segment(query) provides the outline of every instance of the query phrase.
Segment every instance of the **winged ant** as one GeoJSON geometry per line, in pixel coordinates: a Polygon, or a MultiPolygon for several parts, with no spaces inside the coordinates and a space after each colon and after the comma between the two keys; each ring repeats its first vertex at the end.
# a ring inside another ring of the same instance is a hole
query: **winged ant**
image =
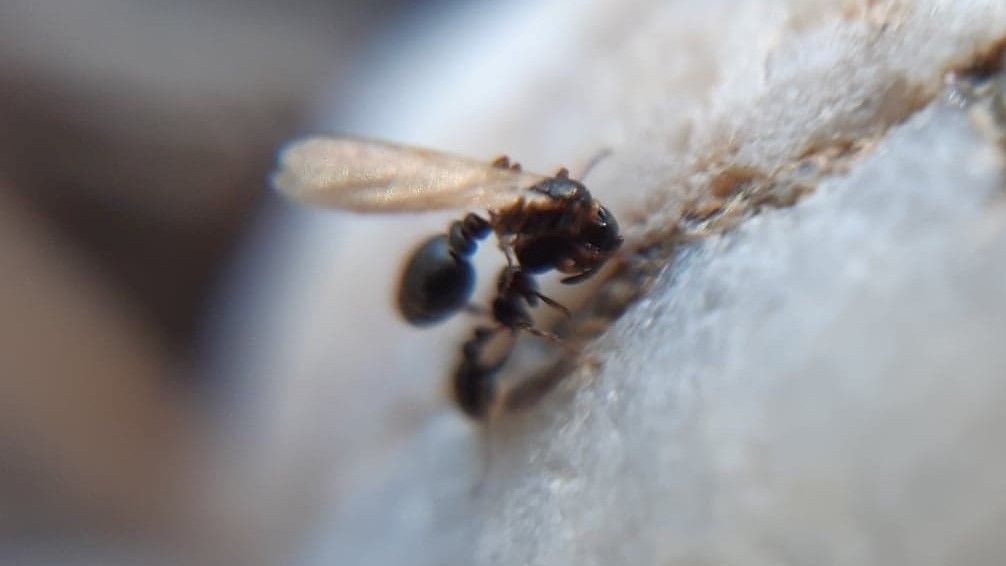
{"type": "Polygon", "coordinates": [[[483,239],[493,232],[508,262],[497,279],[496,295],[488,311],[495,327],[480,326],[462,347],[460,363],[453,375],[452,384],[455,401],[464,413],[475,419],[485,418],[500,393],[495,377],[508,358],[515,334],[521,331],[561,343],[556,336],[535,327],[529,309],[542,303],[568,314],[567,308],[539,292],[534,276],[553,269],[564,275],[563,284],[578,284],[596,273],[619,248],[622,241],[615,217],[563,168],[552,177],[527,173],[504,157],[488,164],[435,151],[356,138],[318,137],[295,142],[284,149],[272,179],[275,188],[301,202],[361,212],[398,212],[466,208],[487,209],[487,217],[472,213],[450,224],[446,232],[431,237],[415,248],[403,271],[397,296],[399,313],[411,324],[421,326],[436,323],[468,307],[476,277],[470,259],[483,239]],[[493,351],[492,345],[502,332],[508,341],[493,351]]]}

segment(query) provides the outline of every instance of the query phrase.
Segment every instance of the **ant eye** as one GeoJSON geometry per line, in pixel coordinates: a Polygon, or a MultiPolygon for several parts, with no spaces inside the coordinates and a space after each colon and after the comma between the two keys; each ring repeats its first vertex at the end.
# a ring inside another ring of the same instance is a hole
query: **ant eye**
{"type": "Polygon", "coordinates": [[[614,251],[621,245],[622,239],[619,235],[619,228],[617,223],[613,216],[604,206],[598,208],[597,217],[594,223],[587,227],[584,231],[584,236],[586,241],[601,251],[606,252],[614,251]]]}

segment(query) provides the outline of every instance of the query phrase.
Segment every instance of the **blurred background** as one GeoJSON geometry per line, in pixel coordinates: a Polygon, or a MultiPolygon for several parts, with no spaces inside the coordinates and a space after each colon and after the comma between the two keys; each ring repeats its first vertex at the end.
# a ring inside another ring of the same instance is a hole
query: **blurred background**
{"type": "Polygon", "coordinates": [[[205,404],[220,377],[206,367],[208,329],[227,301],[226,284],[244,241],[268,219],[275,204],[264,183],[278,145],[310,127],[319,106],[338,107],[340,96],[403,32],[451,8],[450,2],[409,3],[396,0],[221,0],[164,3],[147,0],[9,0],[0,5],[0,453],[0,562],[81,560],[80,548],[148,555],[150,545],[166,545],[155,557],[190,550],[193,539],[212,539],[204,512],[191,509],[195,486],[209,427],[205,404]]]}

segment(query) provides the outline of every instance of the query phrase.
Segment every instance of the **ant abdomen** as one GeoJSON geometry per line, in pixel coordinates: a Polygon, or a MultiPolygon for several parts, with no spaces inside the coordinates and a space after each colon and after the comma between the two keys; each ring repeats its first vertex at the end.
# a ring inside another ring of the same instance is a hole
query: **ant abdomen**
{"type": "Polygon", "coordinates": [[[468,259],[452,251],[448,236],[441,234],[429,239],[416,249],[406,266],[401,281],[398,299],[399,311],[408,322],[415,325],[425,325],[434,323],[454,313],[468,302],[473,290],[475,277],[474,269],[468,259]]]}
{"type": "Polygon", "coordinates": [[[477,249],[477,240],[487,237],[490,227],[486,220],[474,214],[469,214],[463,220],[452,222],[447,234],[433,236],[417,248],[406,265],[400,284],[398,302],[400,312],[409,323],[420,326],[435,323],[449,316],[467,304],[473,291],[475,275],[474,270],[468,258],[477,249]]]}

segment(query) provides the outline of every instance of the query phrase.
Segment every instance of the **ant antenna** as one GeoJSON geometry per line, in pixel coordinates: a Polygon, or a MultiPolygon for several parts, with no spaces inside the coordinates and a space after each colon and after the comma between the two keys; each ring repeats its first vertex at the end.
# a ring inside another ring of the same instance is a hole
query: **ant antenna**
{"type": "Polygon", "coordinates": [[[603,148],[592,156],[585,164],[582,171],[578,177],[581,181],[585,179],[594,168],[602,161],[613,154],[612,148],[603,148]]]}

